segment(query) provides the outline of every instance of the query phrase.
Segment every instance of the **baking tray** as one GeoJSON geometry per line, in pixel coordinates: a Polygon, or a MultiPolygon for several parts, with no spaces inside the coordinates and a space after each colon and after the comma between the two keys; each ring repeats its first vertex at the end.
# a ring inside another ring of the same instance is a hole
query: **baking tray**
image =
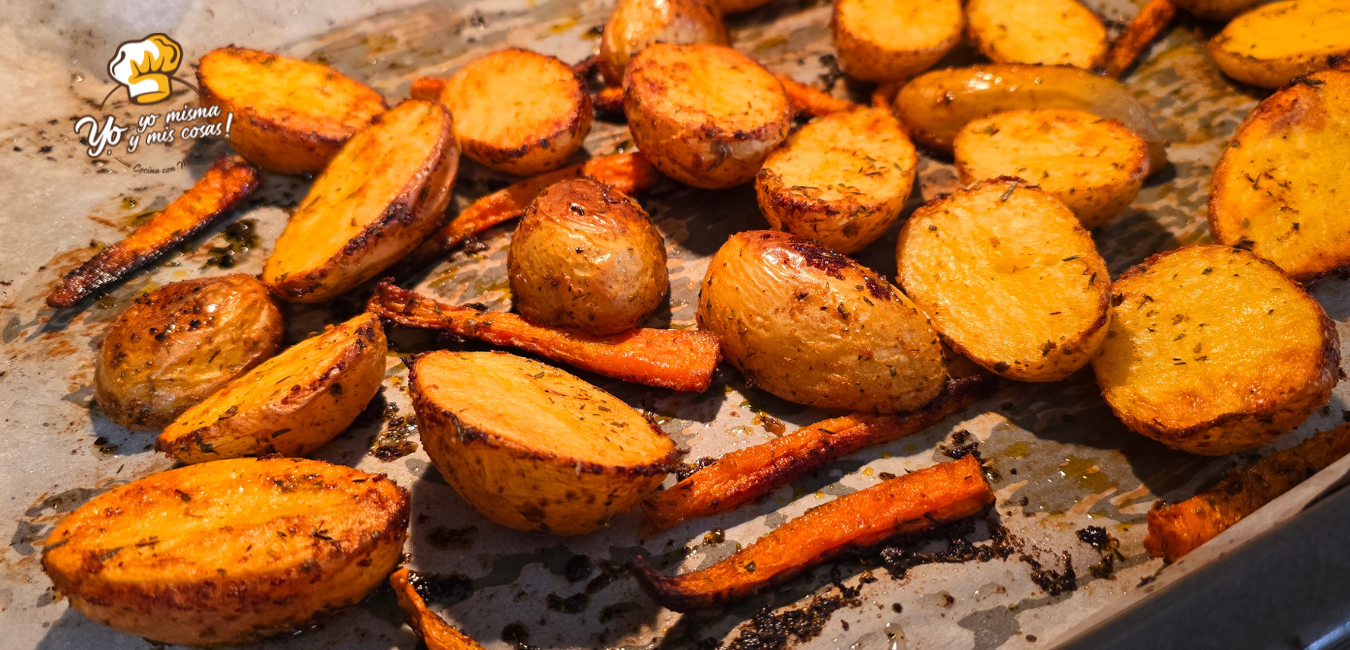
{"type": "MultiPolygon", "coordinates": [[[[779,647],[838,648],[1036,648],[1110,618],[1301,511],[1346,474],[1346,458],[1165,570],[1142,551],[1145,514],[1157,498],[1180,501],[1233,467],[1350,418],[1344,386],[1299,429],[1258,452],[1216,459],[1183,454],[1127,431],[1111,414],[1088,370],[1055,384],[1003,384],[998,393],[918,435],[849,455],[747,507],[645,539],[633,512],[589,536],[562,538],[504,530],[468,508],[430,465],[424,452],[373,455],[390,434],[418,442],[401,417],[411,415],[401,355],[439,347],[474,346],[393,327],[385,390],[355,425],[314,456],[387,474],[413,492],[413,522],[407,550],[416,569],[439,576],[444,595],[432,606],[488,647],[597,648],[779,647]],[[877,483],[882,472],[899,473],[939,462],[957,437],[979,442],[999,499],[990,515],[923,539],[907,539],[825,565],[783,587],[711,613],[680,615],[655,607],[620,568],[635,555],[648,555],[669,573],[707,566],[817,503],[877,483]],[[1085,543],[1078,531],[1098,526],[1116,542],[1114,552],[1085,543]]],[[[140,2],[77,2],[48,7],[11,2],[0,79],[12,91],[0,101],[5,148],[0,164],[0,224],[7,236],[0,260],[0,487],[0,518],[14,529],[0,560],[0,648],[144,648],[148,643],[92,624],[54,595],[38,564],[42,540],[57,520],[102,490],[172,466],[151,451],[153,436],[112,425],[92,401],[92,352],[101,331],[139,293],[171,281],[232,271],[258,272],[307,180],[270,175],[247,207],[173,256],[79,309],[51,310],[41,300],[58,277],[125,233],[136,216],[166,204],[227,147],[222,141],[179,142],[91,159],[71,126],[79,116],[112,114],[124,123],[164,107],[133,107],[121,98],[96,106],[112,87],[102,63],[118,43],[163,30],[184,44],[186,61],[230,42],[327,62],[397,101],[415,76],[447,74],[484,51],[520,45],[576,62],[594,51],[610,2],[562,0],[367,5],[348,0],[317,7],[290,0],[260,8],[246,3],[186,3],[150,10],[140,2]]],[[[1093,235],[1114,276],[1153,253],[1209,239],[1203,213],[1211,164],[1259,94],[1225,80],[1204,53],[1203,42],[1217,26],[1182,18],[1125,80],[1170,140],[1170,168],[1148,180],[1131,208],[1093,235]]],[[[776,419],[790,429],[837,414],[793,405],[751,388],[725,363],[707,392],[695,396],[582,376],[654,416],[693,460],[769,440],[776,419]]],[[[672,293],[650,326],[692,327],[697,288],[709,256],[734,232],[765,227],[750,187],[701,192],[665,181],[639,197],[668,241],[672,293]]],[[[729,19],[735,46],[776,71],[859,100],[871,89],[838,76],[828,32],[829,3],[776,0],[767,7],[729,19]]],[[[452,302],[511,306],[504,265],[511,223],[483,235],[481,251],[458,252],[417,279],[417,288],[452,302]]],[[[386,589],[350,611],[291,637],[260,644],[269,648],[412,648],[417,645],[386,589]]],[[[361,292],[327,306],[286,306],[290,341],[360,310],[361,292]]],[[[950,162],[924,154],[908,210],[957,184],[950,162]]],[[[465,160],[456,193],[457,207],[512,180],[465,160]]],[[[596,156],[631,147],[624,125],[597,121],[585,148],[596,156]]],[[[1345,282],[1331,279],[1312,289],[1342,331],[1350,309],[1345,282]]],[[[865,265],[893,277],[896,227],[856,257],[865,265]]],[[[1127,0],[1087,1],[1117,28],[1137,11],[1127,0]]],[[[975,62],[977,55],[959,48],[942,65],[975,62]]],[[[192,91],[180,89],[171,106],[194,102],[192,91]]]]}

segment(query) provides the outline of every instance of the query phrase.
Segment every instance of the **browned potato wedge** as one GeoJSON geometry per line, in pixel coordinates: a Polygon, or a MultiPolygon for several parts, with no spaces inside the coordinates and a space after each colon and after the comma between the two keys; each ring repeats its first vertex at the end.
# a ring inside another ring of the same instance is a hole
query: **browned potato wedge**
{"type": "Polygon", "coordinates": [[[275,54],[230,46],[211,51],[200,60],[197,76],[203,106],[219,105],[222,115],[234,113],[229,139],[231,146],[248,161],[274,172],[293,174],[321,172],[349,139],[388,107],[377,92],[329,67],[275,54]]]}
{"type": "Polygon", "coordinates": [[[265,286],[249,275],[232,274],[224,276],[171,283],[139,298],[109,326],[99,344],[94,366],[95,398],[113,421],[132,429],[160,429],[174,421],[183,411],[209,397],[232,379],[277,353],[284,330],[282,317],[265,286]]]}
{"type": "Polygon", "coordinates": [[[707,43],[721,45],[728,44],[727,32],[718,5],[711,0],[619,0],[605,25],[601,38],[599,68],[607,83],[613,87],[623,84],[623,73],[628,63],[638,52],[655,43],[661,42],[679,44],[707,43]]]}
{"type": "Polygon", "coordinates": [[[1118,121],[1082,111],[1063,109],[1034,109],[999,113],[969,122],[954,139],[953,152],[961,182],[965,184],[1001,176],[1020,177],[1055,196],[1071,209],[1086,229],[1104,224],[1135,200],[1148,170],[1148,148],[1145,142],[1118,121]]]}
{"type": "Polygon", "coordinates": [[[933,325],[955,350],[998,375],[1021,381],[1059,381],[1087,364],[1107,335],[1110,277],[1091,237],[1067,208],[1052,195],[1011,178],[989,179],[931,202],[914,212],[902,229],[897,244],[898,279],[905,292],[930,318],[933,325]]]}
{"type": "Polygon", "coordinates": [[[906,411],[924,406],[941,392],[948,379],[938,339],[925,317],[904,294],[894,289],[885,279],[843,255],[827,249],[813,241],[778,231],[752,231],[734,234],[711,259],[701,290],[697,315],[700,328],[721,335],[723,355],[745,375],[747,381],[783,399],[812,406],[879,413],[906,411]]]}
{"type": "Polygon", "coordinates": [[[613,516],[625,512],[661,483],[678,454],[672,441],[641,414],[618,399],[568,373],[539,362],[501,352],[461,352],[439,351],[420,356],[411,370],[410,385],[425,448],[442,475],[470,505],[495,522],[515,529],[565,535],[585,534],[606,524],[613,516]]]}
{"type": "Polygon", "coordinates": [[[102,493],[70,514],[48,536],[42,557],[43,569],[73,608],[101,624],[160,643],[215,647],[245,644],[308,626],[316,619],[360,602],[399,563],[407,533],[410,500],[407,492],[383,476],[318,461],[299,459],[233,459],[180,468],[156,474],[102,493]]]}
{"type": "Polygon", "coordinates": [[[1079,110],[1117,120],[1149,145],[1149,175],[1162,171],[1167,165],[1165,142],[1146,110],[1119,81],[1070,66],[1041,66],[1006,64],[993,64],[929,72],[912,80],[903,87],[893,103],[893,111],[910,130],[912,136],[919,144],[949,152],[957,134],[970,121],[1000,112],[1032,108],[1061,108],[1079,110]]]}
{"type": "Polygon", "coordinates": [[[906,79],[931,67],[961,41],[966,19],[959,0],[835,0],[831,22],[833,41],[841,69],[857,79],[879,83],[906,79]]]}
{"type": "Polygon", "coordinates": [[[515,305],[523,317],[537,324],[578,329],[600,337],[632,329],[659,307],[669,288],[664,240],[644,210],[626,194],[590,179],[578,179],[556,183],[543,192],[529,205],[512,239],[508,259],[508,273],[515,305]]]}
{"type": "Polygon", "coordinates": [[[1317,301],[1274,265],[1240,249],[1223,246],[1190,246],[1152,257],[1123,274],[1112,287],[1114,305],[1107,340],[1092,363],[1107,403],[1130,429],[1177,449],[1205,455],[1221,455],[1253,449],[1296,427],[1327,401],[1339,375],[1339,342],[1336,329],[1317,301]]]}
{"type": "Polygon", "coordinates": [[[486,55],[467,64],[450,78],[440,99],[454,116],[456,136],[465,155],[489,168],[521,176],[530,176],[561,167],[580,147],[591,126],[594,110],[582,81],[569,66],[555,57],[517,48],[510,48],[486,55]]]}
{"type": "Polygon", "coordinates": [[[155,447],[184,464],[273,453],[289,456],[305,456],[346,429],[378,391],[384,375],[387,345],[380,319],[371,313],[365,313],[295,345],[225,385],[220,391],[184,412],[160,434],[155,447]]]}
{"type": "Polygon", "coordinates": [[[785,139],[791,125],[791,111],[787,96],[777,78],[748,57],[730,48],[707,44],[675,45],[662,43],[648,47],[631,61],[626,74],[625,111],[633,138],[644,155],[663,173],[689,185],[705,188],[726,188],[752,179],[770,151],[785,139]]]}
{"type": "Polygon", "coordinates": [[[450,114],[439,104],[411,99],[380,116],[371,126],[354,136],[312,186],[306,198],[298,205],[264,266],[262,279],[280,298],[296,302],[325,302],[374,277],[418,245],[441,221],[452,191],[459,163],[450,114]]]}
{"type": "Polygon", "coordinates": [[[1090,68],[1101,63],[1108,50],[1107,31],[1097,15],[1074,0],[1021,0],[1015,3],[1004,0],[970,0],[966,8],[970,36],[982,53],[996,63],[1071,65],[1082,68],[1090,68]]]}
{"type": "Polygon", "coordinates": [[[1260,2],[1262,0],[1174,0],[1177,5],[1198,17],[1210,20],[1225,22],[1260,2]]]}
{"type": "Polygon", "coordinates": [[[1307,83],[1296,83],[1262,101],[1243,121],[1213,172],[1207,217],[1215,242],[1246,247],[1259,256],[1272,261],[1297,280],[1306,282],[1350,271],[1350,212],[1346,211],[1342,198],[1350,191],[1350,172],[1345,165],[1345,152],[1350,143],[1350,71],[1329,70],[1312,75],[1307,83]]]}
{"type": "Polygon", "coordinates": [[[840,253],[854,253],[879,237],[898,219],[912,189],[917,161],[916,151],[899,122],[886,109],[862,108],[834,113],[818,119],[795,132],[784,145],[771,153],[757,176],[755,185],[759,206],[772,227],[815,240],[840,253]]]}
{"type": "Polygon", "coordinates": [[[1211,40],[1209,47],[1212,58],[1225,74],[1241,82],[1265,88],[1279,88],[1295,78],[1331,67],[1330,59],[1350,54],[1350,4],[1341,0],[1284,0],[1257,7],[1235,18],[1211,40]]]}

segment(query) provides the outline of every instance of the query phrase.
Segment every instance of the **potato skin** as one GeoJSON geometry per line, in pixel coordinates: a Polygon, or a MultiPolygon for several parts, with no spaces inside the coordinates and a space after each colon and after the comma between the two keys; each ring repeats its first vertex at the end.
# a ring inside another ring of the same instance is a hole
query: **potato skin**
{"type": "Polygon", "coordinates": [[[1299,425],[1316,409],[1326,403],[1339,376],[1340,348],[1336,328],[1316,300],[1273,264],[1236,247],[1195,245],[1156,255],[1126,272],[1113,285],[1112,319],[1106,342],[1091,363],[1110,408],[1130,429],[1174,448],[1203,455],[1223,455],[1257,448],[1299,425]]]}
{"type": "Polygon", "coordinates": [[[669,290],[664,240],[643,209],[624,193],[587,178],[560,182],[543,191],[526,210],[512,238],[508,259],[508,271],[514,302],[521,315],[533,323],[579,329],[601,337],[634,328],[658,307],[669,290]]]}
{"type": "Polygon", "coordinates": [[[1329,68],[1333,59],[1350,54],[1350,6],[1331,0],[1284,0],[1259,6],[1234,18],[1209,42],[1209,51],[1215,62],[1226,75],[1241,82],[1264,88],[1279,88],[1296,78],[1329,68]]]}
{"type": "Polygon", "coordinates": [[[58,590],[70,598],[72,607],[101,624],[162,643],[213,647],[244,644],[304,627],[317,619],[360,602],[398,564],[406,537],[410,506],[408,493],[385,477],[323,462],[299,459],[235,459],[181,468],[155,474],[99,495],[67,516],[49,535],[42,557],[43,568],[58,590]]]}
{"type": "Polygon", "coordinates": [[[750,231],[733,235],[711,259],[701,290],[697,315],[700,328],[721,335],[724,356],[752,383],[783,399],[812,406],[880,413],[908,411],[924,406],[941,392],[948,378],[937,336],[917,307],[883,278],[841,255],[807,239],[776,231],[750,231]]]}
{"type": "Polygon", "coordinates": [[[966,9],[970,36],[981,52],[992,61],[1002,63],[1069,65],[1087,69],[1102,64],[1108,49],[1107,32],[1098,16],[1075,0],[1024,0],[1011,4],[1003,0],[969,0],[966,9]]]}
{"type": "Polygon", "coordinates": [[[271,357],[279,349],[284,329],[282,316],[264,285],[246,274],[229,275],[171,283],[141,297],[109,326],[99,344],[94,366],[95,398],[114,422],[133,429],[160,429],[173,421],[186,409],[210,396],[233,378],[271,357]]]}
{"type": "Polygon", "coordinates": [[[234,112],[229,140],[232,147],[248,161],[271,171],[288,174],[315,173],[323,170],[348,139],[388,107],[382,96],[371,89],[329,67],[275,54],[231,46],[214,50],[201,59],[197,73],[202,106],[219,105],[223,115],[234,112]]]}
{"type": "Polygon", "coordinates": [[[773,151],[756,177],[755,186],[759,206],[771,227],[815,240],[836,251],[850,255],[878,238],[898,219],[912,189],[918,155],[901,124],[886,109],[860,108],[824,116],[796,131],[783,146],[773,151]]]}
{"type": "Polygon", "coordinates": [[[387,344],[379,317],[365,313],[288,349],[230,382],[215,394],[186,411],[161,433],[155,448],[186,464],[274,453],[290,456],[304,456],[344,431],[374,397],[384,377],[387,344]]]}
{"type": "Polygon", "coordinates": [[[657,42],[680,44],[705,43],[720,45],[728,45],[727,31],[718,4],[709,0],[619,0],[605,25],[601,38],[599,68],[607,83],[612,86],[622,85],[626,65],[640,51],[657,42]]]}
{"type": "Polygon", "coordinates": [[[860,80],[879,83],[900,81],[930,68],[961,41],[965,24],[965,15],[959,0],[835,0],[831,20],[833,39],[841,70],[860,80]]]}
{"type": "Polygon", "coordinates": [[[655,167],[670,177],[696,187],[714,189],[730,187],[752,180],[770,151],[787,137],[791,124],[791,108],[780,81],[751,59],[730,48],[707,44],[677,45],[661,43],[645,48],[630,63],[625,74],[624,108],[635,143],[655,167]]]}

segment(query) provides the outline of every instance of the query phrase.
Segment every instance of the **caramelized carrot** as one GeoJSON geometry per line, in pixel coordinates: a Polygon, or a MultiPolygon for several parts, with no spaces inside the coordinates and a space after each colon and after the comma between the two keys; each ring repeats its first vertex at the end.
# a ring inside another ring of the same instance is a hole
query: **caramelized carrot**
{"type": "Polygon", "coordinates": [[[893,102],[898,93],[900,84],[896,82],[887,82],[876,87],[871,96],[871,105],[875,108],[881,108],[890,110],[893,102]]]}
{"type": "Polygon", "coordinates": [[[579,331],[537,326],[512,313],[486,312],[469,307],[452,306],[398,287],[386,280],[378,286],[367,308],[382,317],[407,326],[445,331],[497,345],[513,347],[615,379],[676,390],[700,392],[707,389],[721,356],[718,336],[709,332],[690,330],[637,329],[606,337],[597,337],[579,331]]]}
{"type": "Polygon", "coordinates": [[[447,83],[447,79],[431,77],[418,77],[411,80],[410,95],[410,99],[439,102],[442,93],[447,83]]]}
{"type": "Polygon", "coordinates": [[[952,380],[940,395],[920,410],[892,415],[853,414],[816,423],[765,443],[730,452],[666,490],[648,497],[641,505],[649,523],[657,530],[667,530],[685,521],[736,509],[834,459],[867,446],[886,443],[925,430],[948,416],[994,393],[998,381],[990,375],[976,375],[952,380]]]}
{"type": "Polygon", "coordinates": [[[914,533],[974,515],[995,499],[973,454],[885,481],[875,486],[830,501],[781,526],[730,557],[706,569],[674,577],[661,576],[642,556],[634,560],[633,572],[641,587],[658,603],[674,611],[685,612],[719,606],[784,581],[843,552],[875,544],[899,533],[914,533]]]}
{"type": "Polygon", "coordinates": [[[614,115],[624,115],[624,91],[622,87],[618,86],[606,86],[596,93],[593,103],[597,111],[603,114],[614,115]]]}
{"type": "Polygon", "coordinates": [[[257,188],[259,180],[257,171],[239,156],[225,156],[218,160],[191,188],[124,239],[104,249],[80,267],[67,274],[46,299],[50,307],[70,307],[99,289],[118,281],[155,260],[187,239],[198,233],[227,213],[257,188]]]}
{"type": "Polygon", "coordinates": [[[1139,12],[1112,46],[1107,55],[1104,67],[1108,75],[1117,79],[1128,69],[1143,50],[1171,23],[1177,12],[1177,6],[1170,0],[1150,0],[1139,12]]]}
{"type": "Polygon", "coordinates": [[[424,600],[412,584],[418,577],[405,567],[401,567],[389,576],[389,582],[394,591],[400,607],[408,617],[410,626],[423,641],[429,650],[482,650],[482,646],[469,636],[449,624],[429,609],[424,600]]]}
{"type": "Polygon", "coordinates": [[[847,100],[839,99],[828,94],[796,81],[787,75],[776,75],[782,84],[788,97],[793,114],[802,114],[812,117],[818,117],[832,113],[856,107],[857,105],[847,100]]]}

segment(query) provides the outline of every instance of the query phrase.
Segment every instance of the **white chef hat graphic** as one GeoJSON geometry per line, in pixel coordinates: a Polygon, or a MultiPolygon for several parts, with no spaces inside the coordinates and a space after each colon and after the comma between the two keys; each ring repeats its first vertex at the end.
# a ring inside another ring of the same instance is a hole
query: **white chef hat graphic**
{"type": "Polygon", "coordinates": [[[108,64],[109,75],[120,84],[127,87],[130,98],[137,104],[149,104],[165,100],[171,95],[171,80],[182,61],[182,47],[165,34],[157,33],[147,36],[144,40],[123,42],[108,64]]]}

